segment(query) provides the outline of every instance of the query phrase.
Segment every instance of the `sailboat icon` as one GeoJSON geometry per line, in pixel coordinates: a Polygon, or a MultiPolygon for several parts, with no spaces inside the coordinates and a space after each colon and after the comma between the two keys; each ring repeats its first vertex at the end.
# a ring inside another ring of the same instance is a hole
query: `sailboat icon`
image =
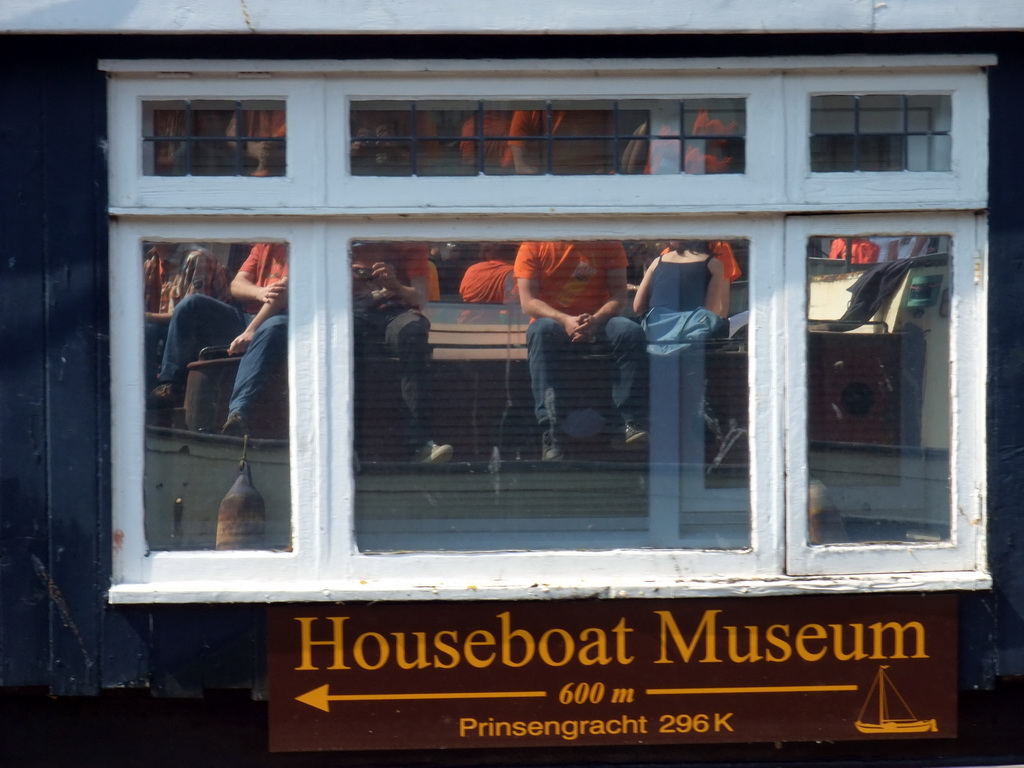
{"type": "Polygon", "coordinates": [[[867,734],[888,734],[932,732],[937,731],[936,719],[917,719],[885,671],[889,665],[881,665],[857,719],[854,724],[858,731],[867,734]]]}

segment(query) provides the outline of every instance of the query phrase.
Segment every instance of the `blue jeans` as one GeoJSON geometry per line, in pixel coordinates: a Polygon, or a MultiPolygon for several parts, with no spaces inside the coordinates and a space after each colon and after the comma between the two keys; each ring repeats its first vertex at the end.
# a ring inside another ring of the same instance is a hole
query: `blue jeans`
{"type": "MultiPolygon", "coordinates": [[[[401,390],[404,407],[402,415],[404,439],[409,448],[419,448],[431,438],[430,422],[429,368],[431,353],[429,343],[430,321],[417,311],[395,308],[390,310],[355,311],[354,316],[354,337],[357,365],[372,365],[372,354],[384,354],[398,358],[401,372],[401,390]]],[[[361,402],[367,393],[357,394],[356,412],[360,413],[370,404],[361,402]]]]}
{"type": "Polygon", "coordinates": [[[577,355],[609,354],[614,362],[616,375],[612,388],[612,401],[623,423],[645,424],[647,417],[646,396],[648,377],[648,367],[645,335],[639,324],[628,318],[612,317],[604,326],[593,343],[572,343],[561,324],[552,318],[538,318],[528,326],[527,335],[528,357],[537,422],[545,426],[559,418],[559,409],[564,401],[566,386],[571,385],[572,369],[577,355]]]}
{"type": "MultiPolygon", "coordinates": [[[[171,383],[182,389],[186,382],[188,364],[198,359],[199,351],[208,346],[228,346],[246,327],[254,315],[248,315],[234,306],[202,294],[191,294],[175,307],[167,331],[162,364],[158,379],[159,383],[171,383]]],[[[287,355],[287,314],[281,314],[268,319],[257,329],[249,348],[241,358],[229,404],[229,413],[237,412],[247,419],[252,404],[261,390],[267,373],[287,355]]]]}

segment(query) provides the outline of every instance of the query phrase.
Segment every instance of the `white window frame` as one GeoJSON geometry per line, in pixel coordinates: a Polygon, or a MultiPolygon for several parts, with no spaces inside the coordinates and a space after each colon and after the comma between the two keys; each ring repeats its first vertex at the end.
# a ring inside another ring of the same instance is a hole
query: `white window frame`
{"type": "MultiPolygon", "coordinates": [[[[984,166],[987,109],[982,68],[995,61],[980,57],[852,57],[838,72],[835,59],[790,59],[632,62],[101,62],[110,73],[111,273],[113,428],[115,558],[110,599],[115,602],[183,602],[606,596],[777,594],[811,591],[987,588],[981,504],[984,472],[983,389],[976,371],[985,369],[984,345],[965,343],[966,322],[983,321],[983,286],[964,284],[968,256],[958,249],[953,273],[970,310],[957,312],[955,395],[966,404],[956,422],[957,454],[957,502],[971,503],[947,547],[904,546],[908,555],[841,548],[806,547],[806,506],[794,458],[802,446],[787,425],[801,417],[803,340],[803,252],[792,244],[790,214],[821,211],[871,211],[865,220],[836,218],[834,233],[877,230],[887,210],[935,212],[902,224],[915,232],[948,232],[953,212],[985,208],[984,176],[966,170],[984,166]],[[349,239],[621,239],[665,236],[682,230],[713,239],[751,239],[750,407],[752,444],[750,549],[731,551],[616,549],[600,551],[360,554],[352,534],[350,319],[346,271],[338,284],[328,283],[349,239]],[[141,242],[158,239],[198,241],[286,240],[292,248],[289,356],[293,550],[286,552],[148,552],[145,543],[142,496],[144,397],[137,374],[142,356],[141,242]],[[347,105],[354,99],[687,98],[741,95],[747,99],[747,172],[716,176],[625,176],[593,177],[347,177],[347,105]],[[855,174],[869,179],[851,186],[845,174],[813,174],[815,186],[808,186],[806,135],[794,146],[813,91],[833,84],[919,93],[921,72],[945,83],[954,100],[954,165],[941,194],[904,186],[896,174],[855,174]],[[284,98],[289,122],[287,176],[279,178],[142,176],[141,102],[179,98],[284,98]],[[957,119],[965,104],[980,109],[970,121],[957,119]]],[[[975,236],[983,275],[984,225],[975,236]]]]}
{"type": "Polygon", "coordinates": [[[953,72],[940,73],[912,72],[893,79],[863,74],[806,75],[786,79],[785,98],[787,114],[791,119],[786,136],[788,164],[787,171],[788,199],[808,205],[831,203],[838,209],[857,210],[867,204],[878,210],[891,209],[902,210],[908,207],[920,209],[944,206],[964,210],[984,209],[987,196],[987,154],[978,152],[977,140],[964,137],[987,137],[987,92],[981,72],[953,72]],[[811,172],[810,167],[810,97],[821,95],[860,95],[864,94],[923,95],[943,95],[952,98],[951,171],[849,172],[811,172]]]}
{"type": "MultiPolygon", "coordinates": [[[[984,489],[985,381],[977,374],[987,347],[985,295],[985,222],[973,213],[945,212],[941,213],[790,217],[786,224],[787,284],[806,285],[806,246],[809,236],[854,236],[940,234],[953,236],[950,270],[954,298],[950,312],[950,426],[950,539],[931,543],[809,545],[807,430],[795,428],[786,431],[787,485],[787,572],[806,575],[911,573],[916,571],[967,570],[983,559],[985,539],[983,520],[984,489]]],[[[788,293],[786,367],[790,374],[786,400],[791,424],[808,424],[807,369],[807,291],[803,290],[788,293]]]]}
{"type": "Polygon", "coordinates": [[[153,79],[125,78],[108,90],[108,113],[118,117],[109,121],[109,146],[118,148],[110,156],[110,204],[112,208],[195,208],[223,209],[233,201],[246,206],[270,208],[317,206],[323,201],[324,176],[321,167],[302,148],[324,143],[323,84],[318,78],[305,79],[274,77],[258,72],[240,72],[233,77],[212,79],[187,71],[165,73],[153,79]],[[157,176],[143,174],[143,107],[146,102],[184,99],[196,100],[272,100],[284,102],[288,124],[285,175],[258,178],[241,176],[157,176]],[[291,115],[302,115],[304,119],[291,119],[291,115]]]}

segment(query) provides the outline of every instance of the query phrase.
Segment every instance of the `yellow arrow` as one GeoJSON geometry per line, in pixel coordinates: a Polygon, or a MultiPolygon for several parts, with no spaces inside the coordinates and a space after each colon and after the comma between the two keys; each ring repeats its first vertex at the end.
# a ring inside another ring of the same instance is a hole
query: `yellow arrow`
{"type": "Polygon", "coordinates": [[[481,692],[410,693],[388,694],[329,694],[329,684],[326,684],[296,697],[297,701],[326,712],[330,711],[330,701],[373,701],[396,700],[435,700],[513,698],[534,698],[547,696],[545,691],[503,691],[481,692]]]}

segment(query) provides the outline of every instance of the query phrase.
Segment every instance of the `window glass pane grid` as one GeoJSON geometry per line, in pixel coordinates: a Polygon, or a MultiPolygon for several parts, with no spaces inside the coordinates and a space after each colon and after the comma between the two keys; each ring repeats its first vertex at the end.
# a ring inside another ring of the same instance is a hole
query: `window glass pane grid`
{"type": "Polygon", "coordinates": [[[683,173],[743,173],[745,164],[745,100],[722,98],[676,102],[640,100],[493,102],[359,101],[351,109],[350,171],[356,176],[454,176],[516,174],[525,175],[581,175],[683,173]],[[687,152],[691,161],[683,163],[687,152]]]}
{"type": "Polygon", "coordinates": [[[144,104],[144,128],[142,138],[146,163],[145,174],[161,176],[284,176],[284,155],[286,140],[284,103],[279,101],[238,101],[182,100],[173,102],[148,102],[144,104]]]}
{"type": "Polygon", "coordinates": [[[871,95],[815,96],[811,98],[811,133],[809,143],[812,172],[885,171],[945,171],[950,169],[949,117],[951,100],[946,96],[871,95]]]}

